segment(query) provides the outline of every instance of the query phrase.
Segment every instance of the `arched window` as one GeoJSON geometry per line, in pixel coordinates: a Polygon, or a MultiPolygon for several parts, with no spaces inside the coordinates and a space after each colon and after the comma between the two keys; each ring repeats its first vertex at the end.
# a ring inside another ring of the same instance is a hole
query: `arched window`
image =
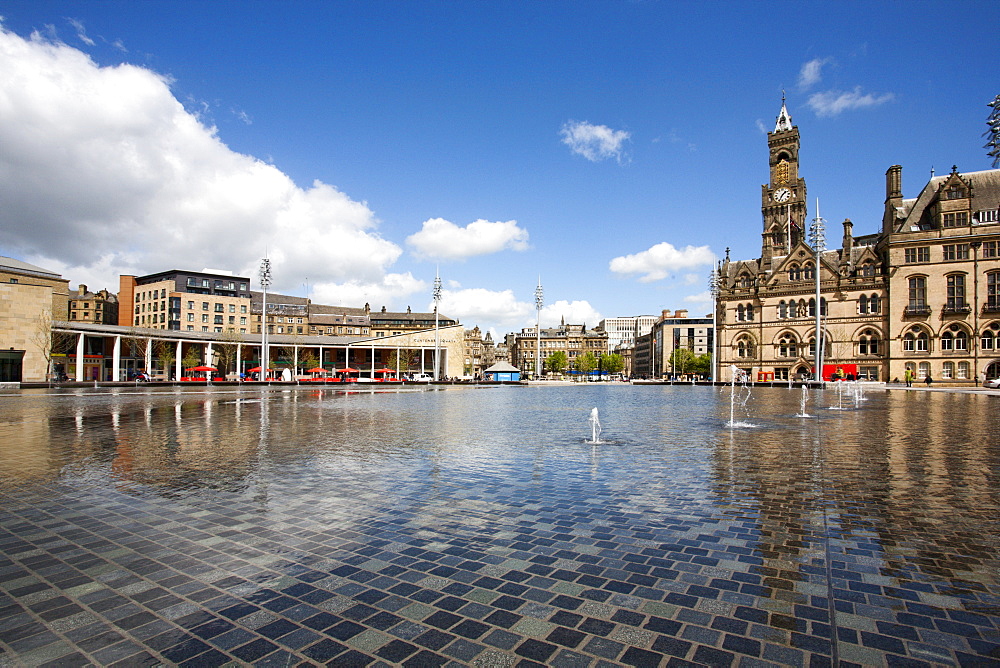
{"type": "Polygon", "coordinates": [[[954,378],[954,372],[955,366],[953,362],[945,362],[942,366],[942,379],[950,379],[954,378]]]}
{"type": "Polygon", "coordinates": [[[747,321],[754,321],[754,308],[753,304],[747,304],[745,312],[747,321]]]}
{"type": "Polygon", "coordinates": [[[858,312],[861,314],[867,314],[869,311],[869,301],[867,295],[862,294],[859,298],[858,305],[858,312]]]}
{"type": "Polygon", "coordinates": [[[740,303],[736,308],[736,321],[740,322],[744,321],[744,306],[740,303]]]}
{"type": "Polygon", "coordinates": [[[917,377],[922,380],[923,379],[930,375],[930,364],[927,362],[920,362],[918,365],[917,377]]]}
{"type": "Polygon", "coordinates": [[[801,267],[797,264],[790,267],[788,271],[788,277],[789,281],[797,281],[802,280],[802,274],[801,267]]]}
{"type": "Polygon", "coordinates": [[[954,333],[954,349],[957,351],[967,351],[969,348],[969,337],[966,331],[956,325],[956,329],[954,333]]]}
{"type": "Polygon", "coordinates": [[[802,275],[805,280],[810,280],[815,278],[814,264],[810,263],[806,263],[803,267],[803,271],[802,275]]]}
{"type": "Polygon", "coordinates": [[[811,298],[808,302],[808,316],[815,317],[816,313],[815,311],[816,305],[815,298],[811,298]]]}
{"type": "Polygon", "coordinates": [[[928,349],[928,336],[926,332],[919,328],[915,327],[906,333],[903,338],[903,348],[904,352],[926,352],[928,349]]]}
{"type": "Polygon", "coordinates": [[[798,312],[797,303],[793,300],[789,302],[788,312],[788,316],[791,320],[798,317],[798,312]]]}
{"type": "Polygon", "coordinates": [[[869,329],[865,329],[862,333],[859,339],[859,355],[879,355],[879,341],[878,334],[875,330],[869,329]]]}
{"type": "Polygon", "coordinates": [[[786,302],[783,300],[781,300],[778,305],[778,319],[784,319],[788,318],[788,308],[786,302]]]}
{"type": "Polygon", "coordinates": [[[993,350],[995,347],[995,338],[994,333],[986,329],[981,336],[980,344],[982,350],[993,350]]]}
{"type": "Polygon", "coordinates": [[[947,290],[946,309],[951,310],[963,310],[967,305],[965,295],[966,278],[965,274],[952,274],[947,276],[947,290]]]}
{"type": "Polygon", "coordinates": [[[753,286],[753,281],[752,277],[748,274],[742,274],[739,278],[738,283],[739,287],[748,288],[753,286]]]}
{"type": "Polygon", "coordinates": [[[870,277],[875,276],[875,265],[871,262],[864,262],[861,267],[861,275],[864,277],[870,277]]]}
{"type": "Polygon", "coordinates": [[[736,346],[737,350],[737,357],[742,358],[750,358],[755,357],[755,347],[752,339],[747,336],[743,336],[738,339],[736,346]]]}
{"type": "Polygon", "coordinates": [[[827,302],[825,297],[820,297],[820,312],[823,316],[827,315],[827,302]]]}
{"type": "Polygon", "coordinates": [[[958,364],[957,378],[962,380],[969,379],[970,375],[970,366],[969,362],[965,361],[960,361],[958,364]]]}
{"type": "Polygon", "coordinates": [[[940,342],[941,350],[945,351],[949,351],[954,350],[954,345],[953,334],[950,332],[945,332],[941,337],[940,342]]]}
{"type": "Polygon", "coordinates": [[[869,299],[869,313],[876,314],[880,313],[880,297],[876,294],[872,294],[869,299]]]}
{"type": "Polygon", "coordinates": [[[797,342],[794,336],[790,333],[785,333],[778,341],[778,353],[779,357],[797,357],[797,342]]]}
{"type": "Polygon", "coordinates": [[[1000,312],[1000,272],[994,272],[987,273],[987,295],[986,310],[992,312],[1000,312]]]}
{"type": "Polygon", "coordinates": [[[927,308],[926,297],[926,278],[922,276],[916,276],[908,278],[908,310],[913,311],[922,311],[927,308]]]}

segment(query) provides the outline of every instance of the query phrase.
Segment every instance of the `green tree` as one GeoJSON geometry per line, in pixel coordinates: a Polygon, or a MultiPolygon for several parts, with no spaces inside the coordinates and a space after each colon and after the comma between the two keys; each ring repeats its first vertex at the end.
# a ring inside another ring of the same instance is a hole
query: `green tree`
{"type": "Polygon", "coordinates": [[[189,369],[200,365],[201,361],[201,352],[194,346],[190,346],[187,350],[182,359],[182,365],[184,369],[189,369]]]}
{"type": "Polygon", "coordinates": [[[704,354],[696,357],[694,361],[692,372],[707,377],[711,375],[711,356],[708,352],[704,354]]]}
{"type": "Polygon", "coordinates": [[[605,354],[601,359],[601,366],[604,371],[611,374],[616,374],[622,372],[624,368],[624,361],[621,355],[616,353],[605,354]]]}
{"type": "Polygon", "coordinates": [[[304,371],[319,367],[320,362],[317,356],[313,350],[307,348],[300,356],[298,361],[299,363],[299,367],[304,371]]]}
{"type": "Polygon", "coordinates": [[[238,348],[242,343],[243,337],[241,333],[232,328],[229,328],[221,333],[213,348],[218,358],[218,369],[221,375],[225,377],[235,365],[238,348]]]}
{"type": "Polygon", "coordinates": [[[684,348],[677,348],[670,354],[669,362],[672,373],[676,375],[681,375],[693,372],[696,357],[690,349],[684,348]]]}
{"type": "Polygon", "coordinates": [[[153,352],[154,358],[162,364],[165,378],[169,378],[171,373],[170,367],[175,362],[176,356],[176,347],[174,343],[163,340],[156,340],[153,345],[153,352]]]}
{"type": "Polygon", "coordinates": [[[566,352],[562,351],[554,351],[545,361],[545,365],[548,370],[553,373],[557,373],[561,374],[568,367],[568,358],[566,352]]]}
{"type": "Polygon", "coordinates": [[[583,374],[587,374],[597,368],[598,364],[598,360],[596,356],[593,352],[588,351],[582,355],[577,356],[576,361],[576,369],[583,374]]]}

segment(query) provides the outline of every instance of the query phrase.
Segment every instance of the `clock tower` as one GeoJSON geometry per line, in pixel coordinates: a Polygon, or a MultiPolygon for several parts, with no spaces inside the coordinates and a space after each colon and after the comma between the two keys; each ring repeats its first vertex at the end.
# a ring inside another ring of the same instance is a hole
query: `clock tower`
{"type": "Polygon", "coordinates": [[[799,150],[800,144],[798,127],[793,125],[783,97],[781,109],[773,132],[767,134],[769,153],[769,183],[762,186],[762,215],[763,221],[761,269],[768,272],[771,268],[773,258],[787,255],[804,234],[807,211],[806,206],[806,183],[799,175],[799,150]]]}

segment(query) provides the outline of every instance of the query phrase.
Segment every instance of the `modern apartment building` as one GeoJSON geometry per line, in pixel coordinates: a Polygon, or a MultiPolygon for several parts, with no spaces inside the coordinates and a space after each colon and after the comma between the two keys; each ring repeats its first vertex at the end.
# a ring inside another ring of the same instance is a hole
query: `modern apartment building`
{"type": "Polygon", "coordinates": [[[175,269],[139,277],[128,275],[119,276],[120,288],[118,296],[119,310],[118,325],[179,331],[221,332],[229,330],[245,333],[249,331],[251,295],[249,278],[235,276],[229,273],[210,270],[195,272],[175,269]]]}

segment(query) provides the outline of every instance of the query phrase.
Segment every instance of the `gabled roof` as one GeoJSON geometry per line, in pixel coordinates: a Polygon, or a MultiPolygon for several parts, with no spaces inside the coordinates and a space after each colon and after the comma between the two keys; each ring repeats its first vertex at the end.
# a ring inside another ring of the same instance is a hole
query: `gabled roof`
{"type": "Polygon", "coordinates": [[[9,257],[4,256],[0,256],[0,270],[6,270],[52,279],[63,279],[60,274],[26,262],[9,257]]]}
{"type": "Polygon", "coordinates": [[[500,361],[483,371],[491,373],[499,372],[503,373],[506,372],[521,372],[518,368],[505,361],[500,361]]]}

